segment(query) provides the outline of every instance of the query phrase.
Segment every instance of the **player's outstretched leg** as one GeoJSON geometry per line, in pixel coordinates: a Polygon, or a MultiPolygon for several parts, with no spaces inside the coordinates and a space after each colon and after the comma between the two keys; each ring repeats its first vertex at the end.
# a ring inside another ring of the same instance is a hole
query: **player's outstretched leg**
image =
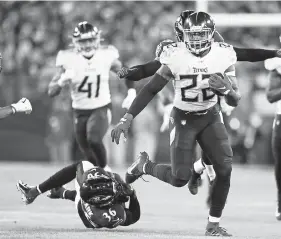
{"type": "Polygon", "coordinates": [[[170,165],[162,164],[158,164],[153,162],[149,160],[149,155],[145,152],[141,152],[138,157],[138,158],[128,169],[126,173],[125,178],[126,183],[130,183],[130,184],[134,182],[143,175],[149,175],[154,177],[173,186],[178,187],[182,187],[186,185],[188,181],[188,180],[181,179],[176,177],[172,174],[172,166],[170,165]]]}
{"type": "Polygon", "coordinates": [[[281,220],[281,146],[280,148],[281,140],[281,127],[280,120],[281,122],[281,117],[280,115],[276,115],[273,125],[272,140],[272,150],[275,163],[275,175],[277,190],[277,206],[275,214],[277,220],[281,220]]]}
{"type": "Polygon", "coordinates": [[[76,172],[77,166],[79,162],[72,164],[60,170],[45,181],[37,186],[31,186],[22,182],[23,181],[19,180],[16,186],[21,193],[22,194],[22,198],[25,204],[27,205],[33,203],[33,202],[39,195],[48,191],[54,188],[57,188],[72,181],[76,176],[76,172]]]}

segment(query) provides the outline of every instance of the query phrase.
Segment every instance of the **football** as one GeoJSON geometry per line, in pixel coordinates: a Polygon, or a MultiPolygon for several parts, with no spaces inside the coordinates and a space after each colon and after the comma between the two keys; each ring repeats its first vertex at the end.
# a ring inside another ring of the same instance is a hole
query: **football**
{"type": "MultiPolygon", "coordinates": [[[[231,85],[231,83],[229,79],[226,75],[224,75],[221,73],[215,73],[216,75],[221,76],[219,77],[226,79],[224,80],[228,80],[231,85]]],[[[225,96],[223,94],[218,91],[214,89],[210,88],[212,90],[210,91],[214,91],[212,92],[219,96],[225,96]]]]}

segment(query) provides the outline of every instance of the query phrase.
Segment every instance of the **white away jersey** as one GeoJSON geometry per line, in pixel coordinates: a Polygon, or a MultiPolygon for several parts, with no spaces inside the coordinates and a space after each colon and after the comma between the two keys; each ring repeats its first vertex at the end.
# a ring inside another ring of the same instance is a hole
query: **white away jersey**
{"type": "Polygon", "coordinates": [[[56,62],[56,66],[62,66],[67,72],[72,71],[71,88],[72,107],[75,109],[92,109],[99,108],[108,104],[111,102],[111,98],[109,86],[109,74],[111,66],[114,61],[119,58],[119,54],[117,49],[113,46],[106,47],[102,47],[96,51],[94,55],[91,59],[87,59],[80,54],[73,50],[69,50],[59,51],[57,57],[56,62]]]}
{"type": "Polygon", "coordinates": [[[213,93],[209,88],[209,83],[208,83],[210,74],[217,73],[224,73],[229,67],[236,63],[237,59],[236,54],[232,46],[225,43],[220,43],[214,42],[209,53],[205,56],[201,58],[194,55],[187,49],[184,43],[171,44],[165,47],[160,57],[160,63],[169,67],[175,78],[173,82],[175,91],[174,106],[182,110],[189,111],[199,111],[207,109],[215,105],[218,101],[218,96],[213,93]]]}
{"type": "MultiPolygon", "coordinates": [[[[281,58],[273,58],[265,60],[264,65],[265,63],[265,68],[270,71],[276,70],[278,74],[280,74],[281,76],[281,58]]],[[[276,102],[276,112],[277,114],[281,114],[281,100],[280,100],[276,102]]]]}

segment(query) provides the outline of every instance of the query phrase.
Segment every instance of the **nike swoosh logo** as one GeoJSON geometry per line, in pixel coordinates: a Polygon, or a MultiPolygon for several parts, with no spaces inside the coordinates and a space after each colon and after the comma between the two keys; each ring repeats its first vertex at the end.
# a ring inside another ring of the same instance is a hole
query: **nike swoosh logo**
{"type": "Polygon", "coordinates": [[[226,89],[225,85],[224,87],[217,88],[220,90],[226,89]]]}

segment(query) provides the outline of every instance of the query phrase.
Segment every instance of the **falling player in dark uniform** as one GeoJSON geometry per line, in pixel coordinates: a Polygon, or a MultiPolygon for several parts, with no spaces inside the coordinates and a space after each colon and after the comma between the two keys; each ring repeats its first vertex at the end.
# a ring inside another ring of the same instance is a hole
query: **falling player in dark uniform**
{"type": "Polygon", "coordinates": [[[281,59],[277,58],[266,60],[265,65],[265,69],[270,70],[269,77],[269,83],[266,94],[267,98],[270,103],[277,103],[275,118],[273,123],[272,140],[272,150],[275,163],[275,176],[277,188],[277,207],[275,217],[276,215],[277,220],[281,220],[281,59]]]}
{"type": "Polygon", "coordinates": [[[80,218],[85,226],[92,229],[103,228],[114,228],[118,226],[127,226],[136,223],[140,217],[140,206],[135,192],[132,187],[124,182],[118,174],[108,172],[100,167],[95,166],[91,163],[87,161],[81,161],[64,168],[59,171],[42,183],[34,187],[29,186],[21,181],[17,182],[17,187],[21,193],[23,201],[27,204],[31,204],[39,195],[50,190],[50,194],[47,196],[53,199],[67,199],[75,202],[76,208],[80,218]],[[73,180],[74,178],[76,190],[68,190],[61,186],[73,180]],[[129,206],[128,207],[124,206],[126,201],[130,201],[129,206]]]}
{"type": "MultiPolygon", "coordinates": [[[[49,85],[48,93],[51,98],[59,94],[64,86],[69,84],[71,95],[74,120],[74,128],[76,139],[86,159],[94,164],[103,168],[107,166],[107,158],[105,146],[102,141],[111,123],[111,97],[109,81],[110,72],[116,73],[121,69],[122,65],[119,59],[119,52],[113,45],[105,46],[101,45],[101,31],[88,22],[84,21],[79,23],[75,28],[72,37],[74,48],[66,50],[59,51],[57,56],[56,63],[58,70],[49,85]]],[[[132,82],[126,81],[128,89],[128,94],[123,103],[123,108],[128,108],[136,95],[132,82]]]]}
{"type": "MultiPolygon", "coordinates": [[[[118,72],[119,78],[125,78],[132,81],[138,81],[144,78],[154,75],[161,66],[160,58],[164,48],[175,43],[175,41],[171,40],[164,40],[157,46],[156,53],[156,58],[148,63],[141,65],[134,66],[130,68],[122,68],[122,70],[118,72]]],[[[267,59],[276,57],[281,58],[281,50],[252,49],[254,48],[243,48],[233,47],[237,57],[237,61],[241,61],[254,62],[263,61],[267,59]]],[[[195,195],[198,191],[198,180],[204,169],[207,167],[208,176],[212,182],[214,174],[211,163],[206,154],[205,155],[203,151],[202,155],[202,159],[199,159],[195,164],[193,173],[188,185],[190,192],[195,195]]],[[[184,10],[177,19],[174,26],[177,42],[183,42],[183,29],[182,25],[184,19],[190,16],[195,11],[189,10],[184,10]]],[[[224,40],[222,36],[215,30],[214,37],[214,42],[223,42],[224,40]]],[[[165,100],[162,102],[170,109],[170,100],[165,100]]],[[[165,112],[169,113],[169,109],[165,112]]],[[[161,97],[167,99],[167,97],[161,97]]],[[[209,197],[207,203],[210,199],[209,197]]]]}
{"type": "Polygon", "coordinates": [[[214,236],[231,236],[226,230],[218,225],[223,211],[229,190],[232,167],[232,158],[233,154],[225,127],[223,123],[218,100],[218,95],[223,95],[230,106],[237,106],[241,96],[238,89],[235,73],[236,54],[232,46],[225,43],[213,42],[215,23],[206,12],[192,13],[189,17],[183,19],[183,28],[184,42],[174,43],[165,48],[160,59],[161,67],[146,86],[140,92],[125,115],[117,126],[112,130],[112,140],[119,144],[121,132],[126,137],[132,120],[143,110],[150,101],[169,81],[173,80],[175,92],[174,107],[171,114],[170,125],[170,155],[171,165],[158,164],[150,161],[148,156],[145,152],[141,153],[137,161],[133,163],[126,173],[126,182],[131,183],[144,174],[148,174],[176,187],[181,187],[187,184],[192,174],[193,164],[192,158],[194,142],[198,142],[203,150],[212,161],[216,174],[216,179],[213,187],[211,205],[205,235],[214,236]]]}

